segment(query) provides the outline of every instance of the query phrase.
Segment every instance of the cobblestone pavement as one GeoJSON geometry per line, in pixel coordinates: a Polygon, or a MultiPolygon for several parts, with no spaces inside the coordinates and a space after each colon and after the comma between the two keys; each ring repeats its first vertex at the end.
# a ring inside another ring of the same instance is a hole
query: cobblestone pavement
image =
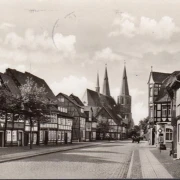
{"type": "Polygon", "coordinates": [[[131,173],[130,178],[135,179],[139,179],[137,178],[141,179],[142,177],[141,165],[139,153],[139,144],[137,144],[134,149],[134,153],[133,160],[132,169],[131,173]]]}
{"type": "Polygon", "coordinates": [[[63,152],[55,153],[47,155],[39,156],[22,160],[4,163],[0,164],[1,173],[0,178],[3,179],[7,178],[14,179],[25,178],[23,179],[31,178],[29,179],[39,178],[43,178],[48,179],[57,178],[61,179],[68,178],[74,178],[79,179],[86,178],[90,179],[95,178],[126,178],[127,174],[132,151],[135,144],[125,141],[121,142],[114,142],[106,143],[96,146],[63,152]]]}
{"type": "Polygon", "coordinates": [[[81,144],[86,144],[90,142],[84,142],[76,143],[77,142],[70,144],[62,144],[58,145],[54,144],[48,145],[44,145],[36,146],[38,145],[33,145],[33,149],[31,149],[31,151],[29,146],[18,147],[14,146],[16,147],[6,147],[0,148],[0,157],[4,156],[5,155],[18,153],[25,152],[39,151],[44,149],[48,149],[55,148],[64,147],[76,145],[81,144]]]}
{"type": "Polygon", "coordinates": [[[151,151],[153,154],[161,163],[168,171],[174,178],[180,178],[180,160],[173,160],[172,156],[169,156],[169,151],[171,150],[167,149],[169,150],[165,150],[161,151],[161,154],[160,151],[157,149],[151,149],[151,151]]]}

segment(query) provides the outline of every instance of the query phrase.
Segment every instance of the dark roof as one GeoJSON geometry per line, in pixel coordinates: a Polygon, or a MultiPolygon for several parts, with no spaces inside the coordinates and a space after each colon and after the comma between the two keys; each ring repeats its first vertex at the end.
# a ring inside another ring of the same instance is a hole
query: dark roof
{"type": "Polygon", "coordinates": [[[68,113],[62,112],[60,112],[59,110],[58,115],[65,117],[72,118],[73,120],[74,117],[68,113]]]}
{"type": "Polygon", "coordinates": [[[7,74],[0,73],[0,75],[2,79],[3,82],[10,92],[14,95],[19,96],[20,95],[20,91],[10,76],[6,75],[7,74]]]}
{"type": "Polygon", "coordinates": [[[43,87],[44,85],[45,90],[47,93],[46,97],[52,100],[56,100],[56,97],[52,91],[44,80],[28,72],[23,73],[18,71],[17,70],[8,68],[7,70],[6,68],[6,73],[4,74],[11,76],[11,77],[15,82],[17,86],[19,86],[25,84],[28,77],[33,79],[32,80],[36,83],[37,83],[38,88],[39,87],[43,87]]]}
{"type": "Polygon", "coordinates": [[[75,102],[72,98],[67,95],[63,93],[59,93],[56,97],[60,96],[61,95],[67,99],[69,101],[74,104],[80,116],[85,117],[86,117],[86,114],[84,113],[82,113],[80,109],[84,107],[82,106],[81,106],[75,102]]]}
{"type": "Polygon", "coordinates": [[[168,76],[164,79],[161,87],[157,98],[155,102],[165,102],[170,101],[170,99],[169,95],[167,91],[167,86],[171,86],[174,82],[176,78],[178,75],[179,73],[180,75],[180,71],[174,71],[173,73],[168,76]]]}
{"type": "Polygon", "coordinates": [[[128,84],[126,71],[126,67],[124,67],[123,77],[122,82],[121,91],[121,95],[128,95],[129,97],[129,89],[128,84]]]}
{"type": "Polygon", "coordinates": [[[107,96],[102,94],[99,94],[98,92],[88,89],[87,90],[87,96],[88,104],[89,106],[100,107],[104,106],[113,108],[114,107],[116,106],[116,102],[115,101],[111,96],[107,96]]]}
{"type": "Polygon", "coordinates": [[[109,96],[110,96],[110,92],[109,83],[107,69],[107,67],[105,67],[105,72],[103,86],[103,94],[109,96]]]}
{"type": "Polygon", "coordinates": [[[155,72],[151,72],[152,76],[153,79],[155,83],[162,83],[164,79],[165,80],[170,74],[169,73],[155,72]]]}
{"type": "Polygon", "coordinates": [[[164,85],[162,85],[160,89],[159,94],[155,101],[156,102],[165,102],[170,101],[170,99],[168,94],[164,85]]]}
{"type": "Polygon", "coordinates": [[[101,108],[96,115],[96,117],[100,114],[103,109],[104,109],[115,122],[116,124],[120,125],[120,124],[122,120],[122,118],[118,116],[114,110],[110,108],[106,107],[102,106],[104,107],[101,107],[101,108]]]}
{"type": "Polygon", "coordinates": [[[78,99],[80,98],[76,96],[72,94],[71,93],[70,98],[72,98],[72,100],[73,100],[78,104],[81,106],[85,106],[84,105],[80,99],[78,99]]]}

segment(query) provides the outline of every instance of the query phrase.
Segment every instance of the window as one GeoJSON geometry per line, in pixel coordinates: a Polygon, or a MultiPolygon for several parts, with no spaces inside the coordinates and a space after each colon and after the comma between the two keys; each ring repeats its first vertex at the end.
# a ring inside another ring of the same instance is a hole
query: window
{"type": "Polygon", "coordinates": [[[172,129],[168,128],[166,128],[166,140],[172,140],[172,129]]]}
{"type": "Polygon", "coordinates": [[[81,109],[81,113],[84,113],[84,109],[82,107],[81,109]]]}
{"type": "Polygon", "coordinates": [[[154,95],[158,95],[158,88],[154,88],[154,95]]]}
{"type": "Polygon", "coordinates": [[[13,131],[12,132],[12,141],[15,141],[13,142],[17,141],[17,131],[15,130],[13,131]]]}
{"type": "Polygon", "coordinates": [[[153,98],[151,96],[149,100],[152,104],[153,101],[153,98]]]}
{"type": "Polygon", "coordinates": [[[162,117],[166,117],[167,115],[167,105],[162,105],[162,117]]]}
{"type": "Polygon", "coordinates": [[[121,97],[121,104],[124,104],[124,99],[125,98],[121,97]]]}
{"type": "Polygon", "coordinates": [[[11,132],[12,131],[8,130],[6,132],[6,137],[7,141],[11,141],[11,132]]]}
{"type": "Polygon", "coordinates": [[[80,127],[85,127],[85,119],[84,118],[80,118],[80,127]]]}
{"type": "Polygon", "coordinates": [[[61,102],[64,102],[64,97],[61,97],[57,99],[61,102]]]}
{"type": "Polygon", "coordinates": [[[153,117],[153,107],[150,107],[150,117],[153,117]]]}
{"type": "Polygon", "coordinates": [[[179,88],[176,92],[176,116],[179,116],[180,114],[180,90],[179,88]]]}
{"type": "Polygon", "coordinates": [[[157,117],[161,117],[161,111],[157,111],[157,117]]]}
{"type": "Polygon", "coordinates": [[[153,96],[153,88],[151,86],[150,91],[150,96],[153,96]]]}

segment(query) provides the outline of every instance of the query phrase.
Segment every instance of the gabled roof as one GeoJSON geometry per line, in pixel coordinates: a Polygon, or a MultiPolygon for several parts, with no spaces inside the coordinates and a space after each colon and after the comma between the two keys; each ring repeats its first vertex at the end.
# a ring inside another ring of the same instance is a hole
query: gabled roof
{"type": "Polygon", "coordinates": [[[84,105],[80,99],[78,99],[80,98],[74,95],[72,93],[69,97],[74,101],[81,106],[85,106],[84,105]]]}
{"type": "Polygon", "coordinates": [[[180,74],[180,71],[174,71],[174,72],[164,79],[161,87],[157,98],[156,98],[155,102],[165,102],[170,101],[170,98],[167,90],[167,86],[171,86],[171,84],[173,84],[178,74],[180,74]]]}
{"type": "Polygon", "coordinates": [[[75,101],[70,97],[67,95],[63,93],[59,93],[56,97],[60,96],[61,95],[73,104],[74,104],[80,116],[85,117],[86,117],[86,114],[81,112],[81,110],[80,109],[84,107],[82,106],[81,106],[77,103],[75,102],[77,101],[75,101]]]}
{"type": "Polygon", "coordinates": [[[45,90],[47,93],[46,97],[52,100],[56,100],[56,97],[52,91],[44,80],[28,72],[23,73],[18,71],[17,70],[8,68],[7,70],[6,68],[6,73],[4,74],[10,76],[13,80],[15,82],[16,86],[20,86],[26,83],[27,77],[32,78],[32,80],[36,83],[37,83],[38,88],[39,87],[43,87],[44,85],[45,90]]]}
{"type": "Polygon", "coordinates": [[[20,91],[10,76],[6,75],[7,74],[0,73],[0,75],[2,79],[3,82],[8,89],[13,95],[18,96],[20,95],[20,91]]]}
{"type": "Polygon", "coordinates": [[[119,117],[113,109],[106,107],[102,106],[104,107],[101,107],[101,108],[96,115],[96,117],[100,114],[103,109],[104,109],[115,122],[116,124],[120,125],[120,124],[122,120],[123,119],[119,117]]]}
{"type": "Polygon", "coordinates": [[[99,94],[98,92],[88,89],[87,88],[86,93],[88,106],[100,107],[104,106],[113,108],[114,107],[116,106],[116,102],[115,101],[111,96],[107,96],[102,94],[99,94]]]}
{"type": "Polygon", "coordinates": [[[155,102],[165,102],[170,101],[170,100],[169,96],[164,85],[162,85],[160,90],[159,93],[158,97],[156,98],[155,102]]]}
{"type": "Polygon", "coordinates": [[[152,76],[153,81],[156,83],[162,83],[164,79],[165,80],[170,74],[169,73],[155,72],[151,72],[150,75],[148,83],[149,83],[151,76],[152,76]]]}

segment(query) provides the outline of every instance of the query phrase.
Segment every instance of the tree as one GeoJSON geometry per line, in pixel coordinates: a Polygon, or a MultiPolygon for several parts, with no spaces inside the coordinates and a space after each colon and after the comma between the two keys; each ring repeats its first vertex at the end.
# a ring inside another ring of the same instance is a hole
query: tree
{"type": "Polygon", "coordinates": [[[104,121],[102,120],[98,122],[97,127],[97,132],[102,133],[103,133],[103,136],[106,135],[104,134],[109,132],[111,128],[108,121],[104,121]]]}
{"type": "Polygon", "coordinates": [[[148,129],[147,125],[148,127],[149,117],[147,117],[145,118],[144,119],[139,121],[139,126],[142,131],[143,129],[143,131],[145,135],[148,131],[148,129]]]}
{"type": "MultiPolygon", "coordinates": [[[[7,122],[9,115],[8,117],[8,113],[12,113],[14,114],[14,113],[19,111],[21,107],[20,94],[14,94],[10,91],[9,90],[7,87],[8,82],[5,82],[0,84],[0,111],[1,109],[0,114],[1,118],[5,118],[4,121],[4,129],[6,133],[7,127],[7,122]]],[[[4,135],[4,146],[6,146],[6,135],[4,135]]],[[[12,116],[14,119],[14,115],[12,116]]]]}
{"type": "Polygon", "coordinates": [[[43,121],[47,121],[46,115],[49,107],[52,103],[47,97],[47,92],[45,91],[45,87],[38,87],[37,83],[36,83],[31,79],[33,78],[27,78],[26,81],[26,83],[20,86],[21,97],[21,101],[23,105],[23,111],[28,119],[29,119],[30,127],[30,149],[32,149],[32,141],[33,143],[32,134],[32,127],[33,129],[34,124],[38,124],[43,121]]]}

